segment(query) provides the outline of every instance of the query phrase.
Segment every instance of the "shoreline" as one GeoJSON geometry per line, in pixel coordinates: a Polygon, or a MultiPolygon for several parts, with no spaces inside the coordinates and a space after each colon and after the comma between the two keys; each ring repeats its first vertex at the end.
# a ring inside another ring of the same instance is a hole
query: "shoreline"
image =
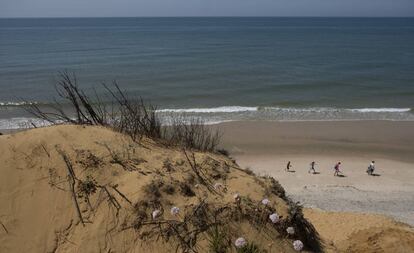
{"type": "Polygon", "coordinates": [[[243,168],[250,167],[256,174],[273,176],[279,181],[293,200],[301,202],[305,207],[317,208],[327,211],[369,213],[382,214],[393,218],[399,221],[414,225],[414,197],[412,193],[414,189],[414,156],[414,126],[414,122],[365,121],[321,122],[228,122],[217,125],[223,132],[223,145],[243,168]],[[334,177],[332,167],[338,161],[343,162],[342,170],[346,176],[342,178],[334,177]],[[376,171],[380,176],[368,176],[365,171],[371,159],[376,161],[376,171]],[[316,175],[308,174],[309,163],[315,159],[316,169],[321,173],[316,175]],[[286,163],[290,160],[293,165],[294,173],[285,172],[286,163]]]}

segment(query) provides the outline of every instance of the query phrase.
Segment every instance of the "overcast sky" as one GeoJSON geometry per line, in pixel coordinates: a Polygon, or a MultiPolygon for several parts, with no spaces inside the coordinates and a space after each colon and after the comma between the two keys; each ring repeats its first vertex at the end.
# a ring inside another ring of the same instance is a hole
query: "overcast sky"
{"type": "Polygon", "coordinates": [[[414,16],[414,0],[0,0],[0,17],[105,17],[138,16],[414,16]]]}

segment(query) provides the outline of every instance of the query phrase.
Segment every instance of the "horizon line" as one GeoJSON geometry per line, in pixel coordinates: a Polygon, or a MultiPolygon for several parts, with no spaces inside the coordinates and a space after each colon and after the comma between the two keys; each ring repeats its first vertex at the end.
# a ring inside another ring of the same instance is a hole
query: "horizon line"
{"type": "Polygon", "coordinates": [[[93,18],[414,18],[414,16],[252,16],[248,15],[242,16],[230,16],[232,15],[226,16],[204,16],[201,15],[197,16],[60,16],[62,17],[56,16],[44,16],[22,17],[18,16],[12,17],[0,17],[0,19],[58,19],[75,19],[86,18],[84,19],[93,18]]]}

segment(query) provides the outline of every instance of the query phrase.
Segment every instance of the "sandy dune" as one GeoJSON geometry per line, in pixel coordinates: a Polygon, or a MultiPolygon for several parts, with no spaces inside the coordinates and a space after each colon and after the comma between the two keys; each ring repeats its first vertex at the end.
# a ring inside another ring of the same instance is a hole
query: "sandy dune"
{"type": "Polygon", "coordinates": [[[414,237],[413,228],[403,224],[398,223],[391,219],[381,215],[364,214],[360,213],[338,212],[328,212],[316,209],[305,209],[305,217],[313,223],[325,241],[325,250],[328,252],[357,252],[361,253],[398,252],[404,253],[407,252],[414,252],[414,237]]]}
{"type": "Polygon", "coordinates": [[[292,242],[306,228],[295,225],[297,236],[287,237],[285,227],[298,219],[290,215],[288,202],[284,200],[283,189],[272,179],[258,178],[243,171],[228,158],[217,154],[201,153],[188,151],[189,161],[180,148],[166,147],[146,139],[139,143],[132,142],[130,138],[102,127],[58,126],[26,131],[0,137],[0,252],[176,252],[196,252],[209,251],[210,233],[216,224],[223,224],[223,239],[231,252],[235,252],[234,243],[236,238],[241,237],[271,252],[293,252],[292,242]],[[271,224],[268,217],[275,209],[281,217],[280,227],[271,224]],[[261,205],[262,198],[269,198],[269,206],[261,205]],[[172,214],[170,210],[174,206],[180,209],[178,214],[172,214]],[[237,192],[241,200],[236,202],[234,196],[237,192]]]}

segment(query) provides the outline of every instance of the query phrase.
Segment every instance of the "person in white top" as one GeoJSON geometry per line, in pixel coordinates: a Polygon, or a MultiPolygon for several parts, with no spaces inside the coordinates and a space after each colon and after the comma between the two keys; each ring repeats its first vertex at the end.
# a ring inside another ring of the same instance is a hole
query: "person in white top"
{"type": "Polygon", "coordinates": [[[367,171],[368,175],[373,175],[375,168],[375,161],[372,161],[368,167],[367,171]]]}

